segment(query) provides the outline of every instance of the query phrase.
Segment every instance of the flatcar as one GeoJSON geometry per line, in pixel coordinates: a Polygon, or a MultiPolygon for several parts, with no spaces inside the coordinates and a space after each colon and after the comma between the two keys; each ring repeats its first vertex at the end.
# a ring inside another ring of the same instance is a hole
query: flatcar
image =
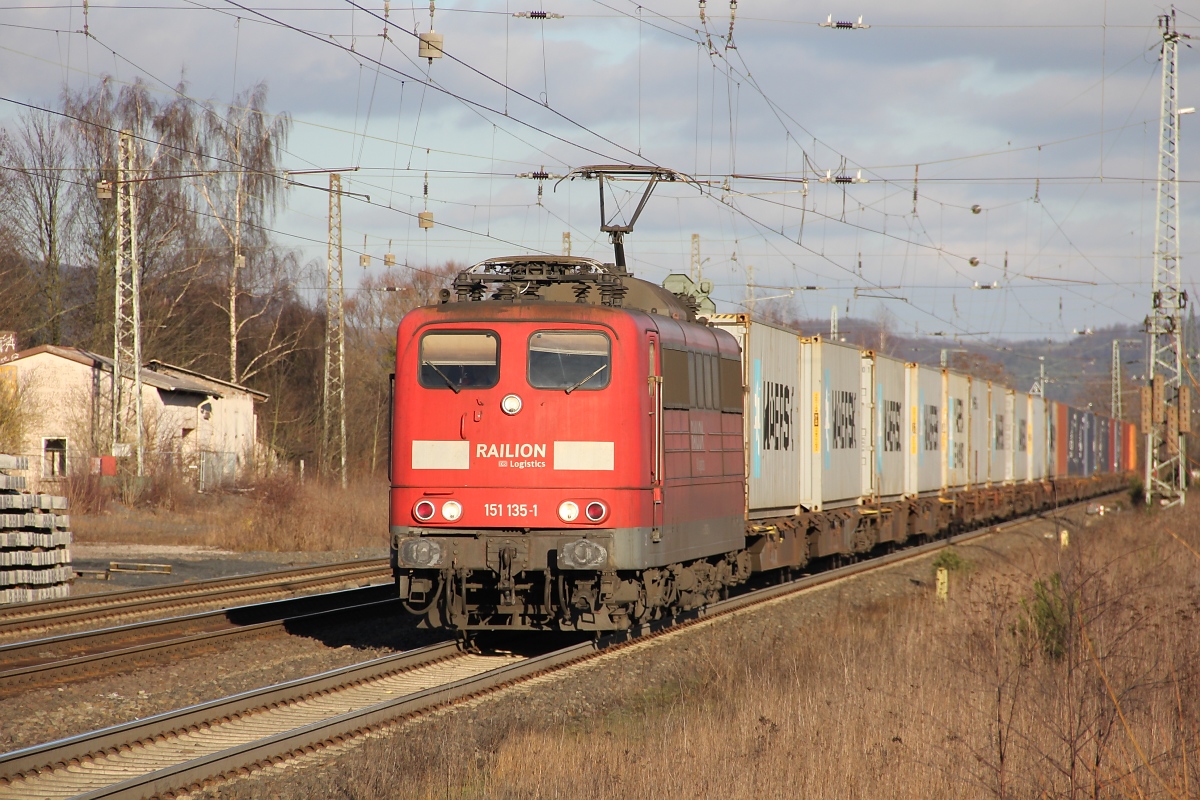
{"type": "Polygon", "coordinates": [[[438,303],[406,314],[398,329],[390,461],[391,559],[399,596],[425,626],[459,629],[616,630],[708,604],[756,572],[805,567],[813,558],[865,555],[880,545],[982,524],[1115,489],[1135,466],[1132,427],[965,375],[915,364],[732,314],[698,318],[696,299],[633,277],[625,267],[577,257],[512,256],[484,261],[460,273],[438,303]]]}

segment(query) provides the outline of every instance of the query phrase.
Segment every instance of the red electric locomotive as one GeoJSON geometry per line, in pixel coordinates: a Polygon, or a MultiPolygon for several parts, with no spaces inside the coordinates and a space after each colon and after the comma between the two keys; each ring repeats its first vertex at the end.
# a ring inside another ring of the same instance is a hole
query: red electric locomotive
{"type": "Polygon", "coordinates": [[[745,581],[751,566],[745,551],[743,401],[738,345],[730,334],[696,321],[694,305],[611,264],[584,258],[518,256],[485,261],[461,273],[438,305],[414,310],[403,319],[398,334],[391,470],[391,552],[400,596],[428,625],[466,630],[495,629],[613,630],[713,600],[723,587],[745,581]]]}

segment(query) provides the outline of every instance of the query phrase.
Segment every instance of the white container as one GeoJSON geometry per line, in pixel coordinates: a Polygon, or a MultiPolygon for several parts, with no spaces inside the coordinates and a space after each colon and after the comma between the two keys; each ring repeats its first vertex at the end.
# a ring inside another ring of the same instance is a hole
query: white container
{"type": "Polygon", "coordinates": [[[998,385],[993,385],[990,394],[990,408],[991,420],[990,431],[991,443],[989,465],[989,479],[991,483],[996,484],[1012,481],[1012,449],[1013,427],[1013,391],[998,385]]]}
{"type": "Polygon", "coordinates": [[[989,481],[990,453],[990,382],[981,379],[971,378],[968,411],[968,483],[974,486],[986,485],[989,481]]]}
{"type": "Polygon", "coordinates": [[[917,495],[941,491],[943,487],[942,450],[942,379],[941,370],[916,364],[908,364],[909,447],[908,494],[917,495]]]}
{"type": "Polygon", "coordinates": [[[943,388],[941,428],[942,432],[943,471],[942,482],[946,489],[962,489],[970,483],[968,466],[970,381],[966,375],[943,370],[943,388]]]}
{"type": "Polygon", "coordinates": [[[906,424],[909,414],[906,404],[906,367],[903,361],[867,351],[863,359],[872,365],[871,419],[872,431],[871,441],[872,449],[868,462],[870,479],[864,481],[864,487],[881,500],[894,500],[902,497],[906,490],[906,471],[908,466],[906,424]]]}
{"type": "Polygon", "coordinates": [[[864,461],[870,458],[870,418],[864,395],[870,396],[869,384],[864,390],[862,350],[854,346],[825,341],[818,337],[801,339],[802,413],[807,422],[804,437],[805,466],[801,468],[801,504],[806,510],[816,511],[859,504],[871,488],[863,486],[864,461]]]}
{"type": "Polygon", "coordinates": [[[1030,430],[1029,472],[1028,476],[1031,481],[1040,481],[1046,479],[1049,473],[1049,434],[1047,426],[1048,418],[1048,403],[1044,398],[1031,395],[1029,420],[1030,430]]]}
{"type": "Polygon", "coordinates": [[[1012,396],[1013,400],[1012,413],[1013,417],[1012,428],[1012,464],[1011,479],[1015,482],[1025,482],[1029,479],[1031,448],[1030,444],[1031,434],[1029,423],[1030,415],[1030,398],[1026,393],[1013,391],[1012,396]]]}
{"type": "Polygon", "coordinates": [[[751,520],[799,513],[802,433],[806,428],[800,402],[800,335],[792,330],[753,320],[746,314],[734,315],[715,315],[710,319],[714,326],[725,329],[738,341],[742,356],[743,383],[746,387],[744,420],[747,451],[747,514],[751,520]]]}

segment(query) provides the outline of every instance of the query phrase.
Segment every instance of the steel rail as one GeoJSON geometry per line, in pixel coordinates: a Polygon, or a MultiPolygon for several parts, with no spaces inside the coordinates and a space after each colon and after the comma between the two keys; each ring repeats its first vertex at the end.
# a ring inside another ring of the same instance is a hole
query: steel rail
{"type": "Polygon", "coordinates": [[[218,645],[244,638],[260,638],[282,630],[333,619],[340,615],[355,613],[374,616],[399,608],[392,584],[373,586],[220,610],[21,642],[0,646],[0,698],[38,687],[110,674],[124,669],[162,662],[164,658],[212,649],[218,645]]]}
{"type": "MultiPolygon", "coordinates": [[[[752,591],[682,614],[671,620],[643,625],[630,631],[524,658],[438,685],[374,702],[324,718],[134,775],[116,763],[107,766],[114,783],[84,791],[78,798],[142,798],[199,786],[256,765],[272,763],[354,738],[404,717],[484,693],[656,636],[870,571],[874,571],[1047,517],[1046,511],[1030,515],[752,591]]],[[[120,761],[121,754],[150,749],[159,743],[237,719],[253,719],[255,709],[277,708],[333,693],[348,685],[360,686],[388,675],[435,661],[468,657],[449,642],[272,687],[0,756],[0,798],[15,797],[14,791],[33,788],[33,784],[19,785],[27,776],[36,781],[43,774],[106,774],[106,760],[120,761]]],[[[1093,498],[1058,509],[1059,513],[1097,500],[1093,498]]],[[[52,796],[39,786],[38,796],[52,796]]]]}
{"type": "Polygon", "coordinates": [[[11,638],[18,634],[109,618],[149,614],[158,611],[228,602],[232,600],[298,594],[348,582],[372,582],[392,577],[387,559],[372,559],[312,567],[297,568],[160,586],[151,588],[98,594],[0,607],[0,636],[11,638]]]}

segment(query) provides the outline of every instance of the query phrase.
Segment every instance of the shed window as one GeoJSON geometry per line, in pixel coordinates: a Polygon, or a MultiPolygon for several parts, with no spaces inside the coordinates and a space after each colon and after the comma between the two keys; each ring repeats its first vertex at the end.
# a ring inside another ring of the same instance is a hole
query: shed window
{"type": "Polygon", "coordinates": [[[611,376],[611,345],[608,336],[600,332],[568,331],[538,331],[530,338],[528,356],[528,382],[534,388],[588,391],[603,389],[609,384],[611,376]]]}
{"type": "Polygon", "coordinates": [[[422,337],[420,344],[419,382],[421,386],[433,389],[451,389],[457,391],[466,388],[489,388],[497,384],[499,376],[499,349],[497,335],[486,332],[455,332],[429,333],[422,337]]]}
{"type": "Polygon", "coordinates": [[[48,478],[55,477],[65,477],[67,473],[67,440],[63,438],[49,438],[43,440],[43,476],[48,478]]]}

